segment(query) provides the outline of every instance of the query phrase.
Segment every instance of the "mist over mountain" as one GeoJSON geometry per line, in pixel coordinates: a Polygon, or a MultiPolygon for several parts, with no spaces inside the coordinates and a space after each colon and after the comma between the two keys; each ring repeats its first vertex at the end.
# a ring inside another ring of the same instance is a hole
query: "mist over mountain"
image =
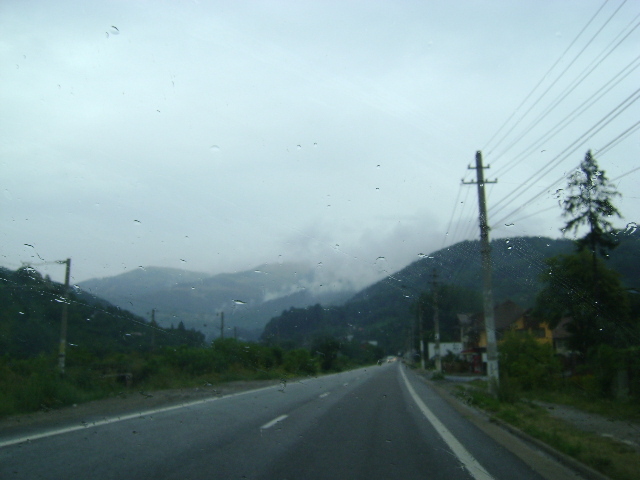
{"type": "Polygon", "coordinates": [[[206,334],[209,339],[220,334],[221,319],[220,312],[225,312],[225,335],[235,335],[247,339],[257,339],[270,318],[280,314],[284,310],[291,307],[303,307],[317,303],[331,305],[343,302],[352,295],[354,291],[325,291],[314,282],[315,269],[303,264],[291,263],[260,265],[254,269],[240,272],[211,275],[204,273],[157,267],[147,267],[112,277],[88,280],[77,284],[81,288],[122,308],[149,319],[155,309],[155,319],[160,325],[168,327],[182,321],[187,328],[194,328],[206,334]]]}

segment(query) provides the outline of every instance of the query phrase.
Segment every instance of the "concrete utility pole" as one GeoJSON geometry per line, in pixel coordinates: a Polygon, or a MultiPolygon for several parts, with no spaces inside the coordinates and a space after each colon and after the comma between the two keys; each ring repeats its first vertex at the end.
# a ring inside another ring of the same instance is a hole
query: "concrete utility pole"
{"type": "Polygon", "coordinates": [[[61,328],[58,363],[60,374],[64,375],[65,371],[67,335],[68,312],[69,292],[71,259],[69,258],[63,261],[57,263],[66,265],[65,279],[63,295],[63,300],[61,320],[61,328]]]}
{"type": "Polygon", "coordinates": [[[434,320],[434,328],[435,350],[435,360],[436,372],[442,373],[442,366],[440,348],[440,330],[439,315],[438,304],[437,281],[437,273],[434,268],[432,275],[432,292],[433,298],[434,320]]]}
{"type": "Polygon", "coordinates": [[[492,288],[492,264],[489,237],[489,231],[485,193],[485,183],[497,183],[497,180],[491,181],[485,181],[483,170],[491,166],[484,167],[483,164],[481,151],[476,151],[476,166],[467,168],[476,170],[477,180],[468,182],[461,182],[464,184],[476,184],[478,192],[479,216],[480,233],[483,274],[483,295],[485,330],[487,341],[487,366],[489,382],[489,387],[492,394],[497,395],[497,389],[499,385],[499,373],[497,349],[492,288]]]}
{"type": "Polygon", "coordinates": [[[419,345],[420,351],[421,369],[425,371],[425,360],[424,343],[423,320],[423,305],[421,300],[419,300],[418,309],[418,323],[419,345]]]}
{"type": "Polygon", "coordinates": [[[154,350],[155,348],[155,344],[156,330],[157,324],[155,320],[155,309],[152,309],[151,314],[151,349],[154,350]]]}

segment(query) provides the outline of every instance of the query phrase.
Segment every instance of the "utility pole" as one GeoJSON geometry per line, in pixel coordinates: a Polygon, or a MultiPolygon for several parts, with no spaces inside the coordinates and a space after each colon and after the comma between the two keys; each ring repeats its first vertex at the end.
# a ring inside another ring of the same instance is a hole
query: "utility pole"
{"type": "Polygon", "coordinates": [[[461,182],[464,184],[476,184],[478,192],[479,218],[482,263],[483,273],[483,297],[485,329],[487,341],[487,370],[489,381],[489,387],[492,394],[497,396],[497,389],[499,385],[499,372],[495,326],[494,311],[492,289],[492,264],[489,237],[489,229],[486,205],[485,188],[485,184],[489,183],[497,183],[497,180],[489,181],[485,180],[483,170],[491,166],[483,167],[482,152],[477,150],[476,155],[476,163],[475,167],[468,166],[468,168],[476,171],[477,181],[461,182]]]}
{"type": "Polygon", "coordinates": [[[438,303],[437,280],[437,273],[434,268],[432,275],[432,291],[433,299],[434,319],[434,323],[435,351],[435,360],[436,372],[441,373],[442,371],[442,366],[440,348],[440,329],[439,316],[438,303]]]}
{"type": "Polygon", "coordinates": [[[423,303],[421,299],[419,299],[418,310],[418,323],[419,345],[420,351],[421,369],[425,371],[425,362],[424,343],[423,320],[423,303]]]}
{"type": "Polygon", "coordinates": [[[65,371],[66,355],[67,333],[68,313],[69,292],[71,259],[69,258],[63,261],[58,261],[59,264],[66,264],[65,280],[63,294],[63,300],[61,320],[61,327],[58,362],[59,370],[61,375],[64,375],[65,371]]]}
{"type": "Polygon", "coordinates": [[[151,349],[155,351],[155,342],[156,330],[157,324],[155,320],[155,309],[152,309],[151,314],[151,333],[152,337],[151,338],[151,349]]]}
{"type": "Polygon", "coordinates": [[[224,311],[220,312],[221,319],[220,332],[220,338],[223,339],[224,339],[224,311]]]}

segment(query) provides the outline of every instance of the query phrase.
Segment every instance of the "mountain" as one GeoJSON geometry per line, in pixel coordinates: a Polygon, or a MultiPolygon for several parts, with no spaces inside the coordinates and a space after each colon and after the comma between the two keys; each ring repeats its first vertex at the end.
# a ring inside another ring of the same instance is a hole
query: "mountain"
{"type": "Polygon", "coordinates": [[[66,300],[64,294],[64,286],[45,278],[32,267],[23,267],[15,271],[0,268],[0,352],[8,358],[26,358],[44,354],[55,354],[59,345],[63,304],[68,303],[67,350],[71,360],[86,353],[103,354],[147,350],[155,347],[181,345],[179,344],[200,345],[205,341],[202,333],[182,328],[172,329],[153,328],[146,320],[78,289],[74,289],[66,300]]]}
{"type": "Polygon", "coordinates": [[[354,292],[317,292],[312,287],[314,280],[314,269],[302,264],[285,263],[272,265],[263,265],[251,270],[234,273],[225,273],[216,275],[155,267],[149,267],[107,278],[87,280],[78,284],[80,288],[109,301],[118,306],[148,318],[154,309],[157,323],[167,327],[182,321],[186,327],[202,331],[209,337],[218,336],[220,329],[220,311],[225,313],[226,336],[236,334],[245,339],[257,339],[265,325],[270,319],[289,307],[302,307],[320,302],[327,305],[343,302],[351,296],[354,292]]]}
{"type": "MultiPolygon", "coordinates": [[[[265,328],[262,339],[276,342],[289,341],[300,344],[308,344],[317,335],[352,336],[363,341],[375,340],[389,353],[404,349],[413,329],[415,320],[415,304],[422,293],[431,291],[434,271],[439,284],[453,287],[450,297],[477,301],[460,302],[481,309],[482,273],[479,241],[465,241],[428,255],[359,292],[342,305],[326,308],[291,309],[270,321],[265,328]]],[[[492,280],[494,303],[500,303],[509,299],[524,308],[532,307],[541,285],[539,279],[546,266],[544,261],[547,257],[575,252],[575,245],[571,240],[540,237],[516,237],[508,239],[499,239],[491,241],[493,268],[492,280]]],[[[640,233],[633,230],[619,234],[620,245],[612,251],[608,260],[609,266],[620,273],[623,283],[628,287],[640,288],[640,233]]],[[[448,316],[441,317],[442,329],[456,339],[456,313],[472,313],[464,311],[455,311],[454,304],[448,316]]]]}

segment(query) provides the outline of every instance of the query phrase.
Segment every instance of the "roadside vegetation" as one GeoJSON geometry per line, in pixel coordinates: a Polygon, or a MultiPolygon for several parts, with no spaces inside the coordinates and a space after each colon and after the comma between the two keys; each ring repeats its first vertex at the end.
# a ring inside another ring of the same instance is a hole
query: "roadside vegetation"
{"type": "Polygon", "coordinates": [[[635,480],[640,467],[640,453],[632,447],[613,439],[584,431],[551,415],[548,408],[537,404],[538,401],[567,405],[612,419],[640,421],[640,404],[638,395],[640,384],[640,364],[637,350],[617,351],[605,346],[601,347],[590,362],[583,364],[576,375],[564,377],[559,359],[554,355],[550,346],[538,343],[533,336],[509,334],[499,346],[501,375],[498,398],[491,396],[488,392],[486,380],[477,380],[455,387],[454,394],[464,402],[484,410],[493,417],[513,426],[606,475],[615,480],[635,480]],[[626,360],[635,360],[632,373],[637,383],[630,386],[633,395],[617,397],[611,381],[612,373],[626,360]]]}
{"type": "Polygon", "coordinates": [[[216,339],[207,347],[176,346],[144,351],[99,355],[86,350],[73,349],[67,357],[67,366],[64,376],[57,371],[57,358],[53,355],[40,355],[32,358],[12,359],[7,356],[0,357],[0,417],[16,414],[51,409],[135,391],[146,393],[154,390],[209,386],[236,380],[261,380],[278,379],[285,383],[291,379],[339,371],[362,365],[376,363],[381,354],[374,348],[339,343],[330,338],[318,338],[314,344],[315,350],[296,348],[287,350],[279,346],[268,346],[231,339],[216,339]]]}

